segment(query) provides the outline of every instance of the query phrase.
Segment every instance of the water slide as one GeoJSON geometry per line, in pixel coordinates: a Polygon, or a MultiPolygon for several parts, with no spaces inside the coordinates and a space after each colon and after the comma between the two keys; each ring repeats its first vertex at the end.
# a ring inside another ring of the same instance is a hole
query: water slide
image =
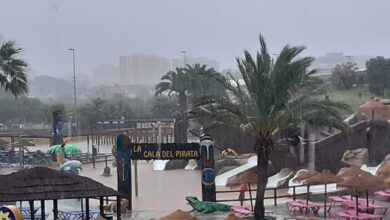
{"type": "Polygon", "coordinates": [[[227,182],[229,178],[248,170],[252,168],[257,166],[257,156],[253,156],[248,159],[247,163],[243,165],[226,172],[220,175],[216,176],[215,181],[216,186],[226,186],[227,182]]]}

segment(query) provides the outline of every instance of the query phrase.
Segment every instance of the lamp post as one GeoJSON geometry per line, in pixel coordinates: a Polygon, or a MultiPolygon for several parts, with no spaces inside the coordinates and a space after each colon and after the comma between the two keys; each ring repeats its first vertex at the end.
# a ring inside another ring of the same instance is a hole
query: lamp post
{"type": "Polygon", "coordinates": [[[74,91],[74,105],[75,111],[74,109],[75,113],[74,117],[75,119],[76,129],[78,128],[78,124],[77,109],[76,91],[76,78],[75,61],[75,49],[73,48],[69,48],[70,51],[72,51],[73,61],[73,75],[74,91]]]}
{"type": "Polygon", "coordinates": [[[183,53],[184,59],[184,68],[185,68],[187,64],[186,61],[186,51],[184,50],[179,52],[183,53]]]}

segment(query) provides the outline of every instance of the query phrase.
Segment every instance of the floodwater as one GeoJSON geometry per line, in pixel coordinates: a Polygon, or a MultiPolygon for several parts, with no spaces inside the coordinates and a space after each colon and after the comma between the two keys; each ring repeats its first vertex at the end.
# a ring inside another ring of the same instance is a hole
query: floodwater
{"type": "MultiPolygon", "coordinates": [[[[201,199],[201,178],[199,170],[188,170],[180,169],[164,171],[154,171],[152,168],[153,161],[137,161],[137,167],[138,177],[135,179],[134,164],[132,164],[132,175],[133,183],[132,182],[133,193],[133,212],[129,212],[125,215],[126,219],[148,219],[152,217],[157,217],[165,215],[178,209],[189,211],[193,208],[186,204],[185,196],[195,196],[201,199]]],[[[117,181],[116,168],[113,167],[111,160],[107,163],[111,171],[111,176],[107,177],[102,175],[105,164],[104,162],[97,163],[95,168],[90,164],[84,164],[83,169],[79,174],[93,179],[113,189],[117,189],[117,181]]],[[[81,202],[73,199],[71,200],[63,200],[59,201],[59,209],[67,211],[81,209],[81,202]]],[[[218,199],[234,199],[238,198],[238,193],[217,194],[218,199]]],[[[200,219],[222,219],[228,214],[220,213],[220,214],[206,215],[200,219]]],[[[42,144],[28,148],[32,151],[36,150],[47,151],[49,145],[40,143],[42,144]]],[[[87,144],[84,140],[73,143],[81,148],[82,152],[87,152],[87,144]]],[[[99,148],[100,153],[110,153],[112,145],[101,145],[99,148]]],[[[90,210],[98,210],[98,201],[90,199],[90,210]]],[[[52,207],[52,202],[46,201],[47,213],[52,207]]],[[[219,187],[216,190],[226,190],[231,188],[219,187]]],[[[227,203],[233,205],[238,205],[238,202],[227,203]]],[[[41,205],[37,202],[34,206],[38,207],[41,205]]],[[[274,201],[270,200],[266,203],[270,204],[274,201]]],[[[249,200],[245,205],[250,206],[249,200]]],[[[28,207],[27,202],[22,205],[28,207]]]]}

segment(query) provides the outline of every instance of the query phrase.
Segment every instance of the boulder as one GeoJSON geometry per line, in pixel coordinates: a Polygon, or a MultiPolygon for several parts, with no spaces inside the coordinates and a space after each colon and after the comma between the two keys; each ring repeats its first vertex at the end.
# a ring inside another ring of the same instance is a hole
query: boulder
{"type": "Polygon", "coordinates": [[[352,166],[356,166],[360,167],[365,164],[368,164],[369,162],[369,158],[368,149],[366,148],[357,148],[359,149],[347,150],[344,153],[341,161],[346,164],[352,166]]]}
{"type": "Polygon", "coordinates": [[[390,165],[390,154],[387,154],[384,159],[382,163],[382,165],[390,165]]]}

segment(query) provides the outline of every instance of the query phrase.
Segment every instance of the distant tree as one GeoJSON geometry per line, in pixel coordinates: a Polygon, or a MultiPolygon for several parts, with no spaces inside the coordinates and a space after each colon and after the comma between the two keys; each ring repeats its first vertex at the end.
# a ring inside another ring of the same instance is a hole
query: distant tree
{"type": "Polygon", "coordinates": [[[27,63],[23,60],[18,58],[18,57],[22,51],[22,48],[18,47],[14,41],[3,41],[2,42],[0,38],[1,45],[0,43],[0,87],[5,91],[13,95],[15,98],[28,92],[28,85],[26,73],[27,63]]]}
{"type": "Polygon", "coordinates": [[[344,64],[340,64],[336,65],[332,71],[332,73],[331,78],[333,83],[337,89],[350,89],[354,86],[353,85],[358,83],[358,78],[356,75],[355,71],[357,70],[357,66],[356,63],[346,63],[344,64]]]}
{"type": "Polygon", "coordinates": [[[375,57],[377,58],[373,58],[366,62],[368,80],[369,84],[369,90],[373,93],[380,96],[384,96],[385,90],[389,90],[390,88],[390,59],[386,59],[383,57],[375,57]]]}
{"type": "Polygon", "coordinates": [[[189,104],[188,100],[195,100],[204,95],[214,95],[221,94],[225,92],[224,88],[218,85],[213,78],[208,77],[211,75],[221,75],[212,68],[209,68],[205,65],[196,64],[192,66],[188,65],[184,68],[176,68],[176,71],[170,71],[161,77],[161,81],[155,86],[156,90],[155,95],[167,94],[169,96],[177,96],[178,106],[176,110],[173,114],[176,120],[175,127],[175,141],[184,143],[187,142],[187,135],[188,121],[187,112],[189,104]]]}

